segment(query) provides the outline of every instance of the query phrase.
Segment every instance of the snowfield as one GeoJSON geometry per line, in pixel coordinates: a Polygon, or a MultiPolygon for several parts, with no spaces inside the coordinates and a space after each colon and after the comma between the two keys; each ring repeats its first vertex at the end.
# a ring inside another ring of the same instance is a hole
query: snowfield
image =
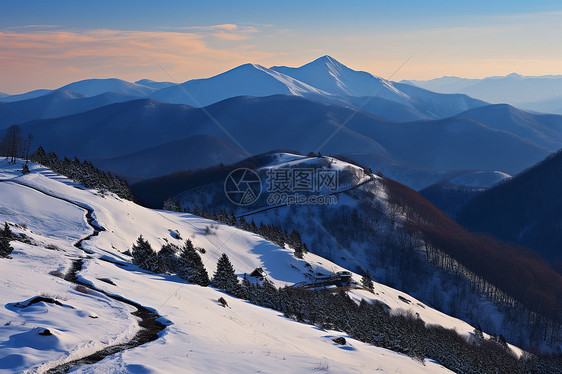
{"type": "MultiPolygon", "coordinates": [[[[338,373],[390,372],[395,373],[440,373],[449,371],[428,359],[423,364],[404,355],[357,341],[340,332],[324,330],[287,319],[280,312],[256,306],[213,289],[186,283],[178,277],[148,273],[131,264],[127,251],[141,233],[157,251],[166,242],[180,244],[188,238],[207,251],[201,256],[209,274],[213,274],[218,259],[223,252],[227,254],[240,277],[261,266],[276,286],[289,285],[307,280],[308,262],[314,272],[329,274],[344,269],[310,252],[301,260],[294,258],[292,250],[279,247],[254,234],[188,214],[151,210],[109,194],[83,188],[41,166],[30,164],[31,174],[21,176],[21,164],[13,166],[0,159],[0,223],[9,222],[13,231],[27,235],[31,243],[13,242],[12,259],[0,259],[0,281],[2,285],[0,316],[0,373],[42,373],[61,364],[89,355],[105,347],[125,342],[133,337],[139,328],[137,318],[130,314],[134,308],[98,292],[80,287],[60,277],[70,270],[73,260],[83,259],[83,268],[77,275],[81,281],[107,293],[136,302],[160,315],[160,321],[167,326],[154,341],[110,356],[92,365],[75,367],[72,373],[230,373],[234,372],[287,373],[325,372],[338,373]],[[86,209],[93,210],[94,224],[106,229],[82,243],[83,250],[74,246],[77,241],[91,234],[92,230],[85,217],[86,209]],[[345,335],[348,344],[338,346],[332,338],[345,335]],[[31,305],[25,303],[38,295],[47,299],[31,305]],[[223,308],[216,300],[223,296],[229,305],[223,308]]],[[[359,290],[351,291],[354,299],[378,299],[390,306],[394,312],[407,311],[418,314],[426,323],[442,325],[469,336],[474,328],[464,322],[434,310],[406,294],[375,282],[375,293],[359,290]],[[406,304],[400,297],[412,302],[406,304]]]]}

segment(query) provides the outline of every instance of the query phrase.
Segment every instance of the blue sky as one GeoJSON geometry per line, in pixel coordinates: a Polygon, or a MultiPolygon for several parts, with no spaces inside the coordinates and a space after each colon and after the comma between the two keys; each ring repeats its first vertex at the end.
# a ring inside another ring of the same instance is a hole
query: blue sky
{"type": "Polygon", "coordinates": [[[351,67],[387,77],[410,56],[415,55],[392,79],[426,79],[447,75],[481,77],[516,72],[527,75],[562,74],[562,53],[557,46],[562,37],[562,3],[553,1],[467,1],[285,1],[281,2],[251,1],[19,1],[5,0],[0,3],[0,91],[11,93],[37,88],[53,88],[74,80],[97,77],[117,77],[130,80],[142,79],[170,80],[169,73],[178,81],[209,76],[246,62],[260,63],[266,66],[283,65],[298,66],[327,53],[351,67]],[[169,72],[163,71],[152,59],[157,59],[169,72]]]}

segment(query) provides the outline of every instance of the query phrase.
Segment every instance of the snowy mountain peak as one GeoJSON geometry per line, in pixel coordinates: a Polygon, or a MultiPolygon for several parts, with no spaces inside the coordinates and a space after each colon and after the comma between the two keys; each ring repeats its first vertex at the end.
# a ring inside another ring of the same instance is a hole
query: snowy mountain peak
{"type": "Polygon", "coordinates": [[[305,65],[314,65],[318,66],[320,65],[325,66],[331,69],[340,70],[352,70],[332,57],[328,55],[325,55],[305,65]]]}
{"type": "Polygon", "coordinates": [[[366,72],[353,70],[330,56],[326,55],[317,59],[298,68],[294,68],[282,66],[273,67],[270,69],[292,77],[302,82],[306,83],[323,91],[337,95],[350,96],[375,96],[384,98],[402,103],[407,103],[409,97],[395,88],[392,83],[366,72]]]}

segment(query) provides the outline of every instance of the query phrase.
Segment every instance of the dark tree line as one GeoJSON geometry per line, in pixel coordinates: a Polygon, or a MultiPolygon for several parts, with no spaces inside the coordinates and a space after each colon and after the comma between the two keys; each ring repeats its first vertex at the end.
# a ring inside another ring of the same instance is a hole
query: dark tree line
{"type": "Polygon", "coordinates": [[[59,174],[63,175],[88,188],[93,188],[98,189],[103,192],[107,191],[111,192],[124,199],[131,200],[135,200],[126,181],[110,173],[106,173],[97,168],[91,163],[87,161],[80,162],[78,158],[71,160],[67,158],[60,159],[54,152],[46,153],[44,149],[40,146],[35,152],[30,155],[30,161],[37,163],[49,168],[59,174]]]}
{"type": "Polygon", "coordinates": [[[562,370],[562,356],[541,356],[525,355],[519,360],[509,348],[503,336],[495,336],[485,339],[481,329],[477,327],[470,338],[459,335],[456,331],[439,326],[427,325],[418,317],[409,313],[392,313],[387,305],[377,301],[370,303],[364,300],[358,304],[343,291],[332,293],[328,291],[314,291],[287,287],[278,289],[266,279],[261,283],[254,283],[244,278],[235,296],[243,298],[254,304],[278,310],[284,313],[286,317],[322,328],[342,331],[358,340],[405,354],[422,361],[426,358],[432,359],[453,371],[463,373],[554,373],[562,370]]]}

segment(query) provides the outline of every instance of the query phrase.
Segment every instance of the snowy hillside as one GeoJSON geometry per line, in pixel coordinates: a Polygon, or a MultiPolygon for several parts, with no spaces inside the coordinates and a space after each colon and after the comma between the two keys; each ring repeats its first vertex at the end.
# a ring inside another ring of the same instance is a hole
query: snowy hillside
{"type": "MultiPolygon", "coordinates": [[[[520,247],[467,231],[414,191],[387,178],[381,178],[352,164],[328,157],[309,157],[273,153],[254,157],[243,163],[219,170],[204,171],[186,177],[134,185],[133,191],[141,200],[160,207],[167,197],[175,195],[175,199],[183,207],[215,219],[221,219],[222,211],[232,211],[248,223],[255,222],[258,228],[256,232],[263,233],[262,224],[299,232],[303,241],[311,251],[349,269],[362,273],[368,270],[377,280],[402,290],[445,312],[482,326],[485,331],[504,335],[510,340],[524,345],[532,329],[522,318],[505,312],[503,301],[492,297],[483,302],[483,293],[476,290],[475,285],[490,282],[489,286],[502,290],[519,299],[525,297],[515,283],[526,284],[527,289],[537,282],[536,286],[556,298],[560,276],[537,257],[520,247]],[[302,176],[302,170],[315,170],[324,173],[338,173],[339,183],[337,189],[315,193],[300,190],[284,193],[268,190],[275,181],[271,179],[277,169],[302,176]],[[236,205],[225,196],[225,191],[232,191],[227,175],[237,169],[251,164],[261,180],[261,194],[253,193],[259,198],[248,204],[236,205]],[[523,281],[523,269],[529,269],[529,262],[542,269],[523,281]],[[455,265],[433,258],[435,249],[445,257],[457,259],[455,265]],[[513,270],[498,272],[498,268],[513,267],[513,270]],[[159,196],[162,200],[158,203],[149,199],[159,196]]],[[[554,339],[536,341],[546,350],[558,345],[556,334],[546,333],[554,339]]],[[[542,290],[533,296],[534,301],[525,305],[532,308],[548,300],[541,297],[542,290]]]]}
{"type": "MultiPolygon", "coordinates": [[[[331,273],[342,268],[318,256],[307,254],[303,260],[296,259],[290,250],[277,247],[259,236],[187,214],[154,211],[92,190],[85,190],[41,167],[32,165],[31,174],[22,177],[17,169],[1,161],[1,181],[0,220],[9,222],[14,231],[29,236],[29,243],[14,242],[13,259],[0,259],[0,278],[4,287],[0,317],[5,327],[0,331],[3,348],[0,352],[0,371],[9,372],[35,368],[40,372],[114,344],[126,341],[136,334],[139,327],[130,313],[134,309],[98,292],[81,288],[58,277],[68,272],[76,258],[84,262],[77,278],[109,294],[116,294],[140,304],[159,314],[166,327],[156,341],[111,356],[87,369],[89,373],[116,370],[131,372],[193,372],[230,372],[233,366],[242,371],[281,372],[316,372],[320,370],[342,373],[372,370],[409,373],[414,372],[447,372],[443,368],[428,361],[424,365],[405,356],[349,339],[346,347],[339,346],[330,339],[343,334],[332,331],[325,331],[285,319],[277,312],[252,305],[208,288],[187,284],[175,277],[145,273],[129,263],[129,257],[124,253],[141,233],[156,247],[167,242],[178,242],[176,231],[184,238],[191,238],[196,245],[207,249],[202,260],[211,274],[221,253],[227,253],[239,276],[261,266],[277,286],[306,280],[308,262],[315,272],[331,273]],[[97,235],[82,242],[83,251],[72,245],[93,231],[85,219],[86,210],[93,210],[94,226],[106,228],[97,235]],[[55,299],[57,303],[42,301],[29,306],[25,302],[36,296],[55,299]],[[224,309],[216,301],[222,295],[230,306],[224,309]],[[214,226],[213,234],[205,235],[205,227],[214,226]]],[[[431,309],[408,295],[375,283],[375,293],[354,290],[354,298],[380,299],[395,310],[410,310],[428,323],[439,324],[468,335],[474,330],[468,324],[431,309]]],[[[78,368],[76,372],[85,372],[87,368],[78,368]]]]}

